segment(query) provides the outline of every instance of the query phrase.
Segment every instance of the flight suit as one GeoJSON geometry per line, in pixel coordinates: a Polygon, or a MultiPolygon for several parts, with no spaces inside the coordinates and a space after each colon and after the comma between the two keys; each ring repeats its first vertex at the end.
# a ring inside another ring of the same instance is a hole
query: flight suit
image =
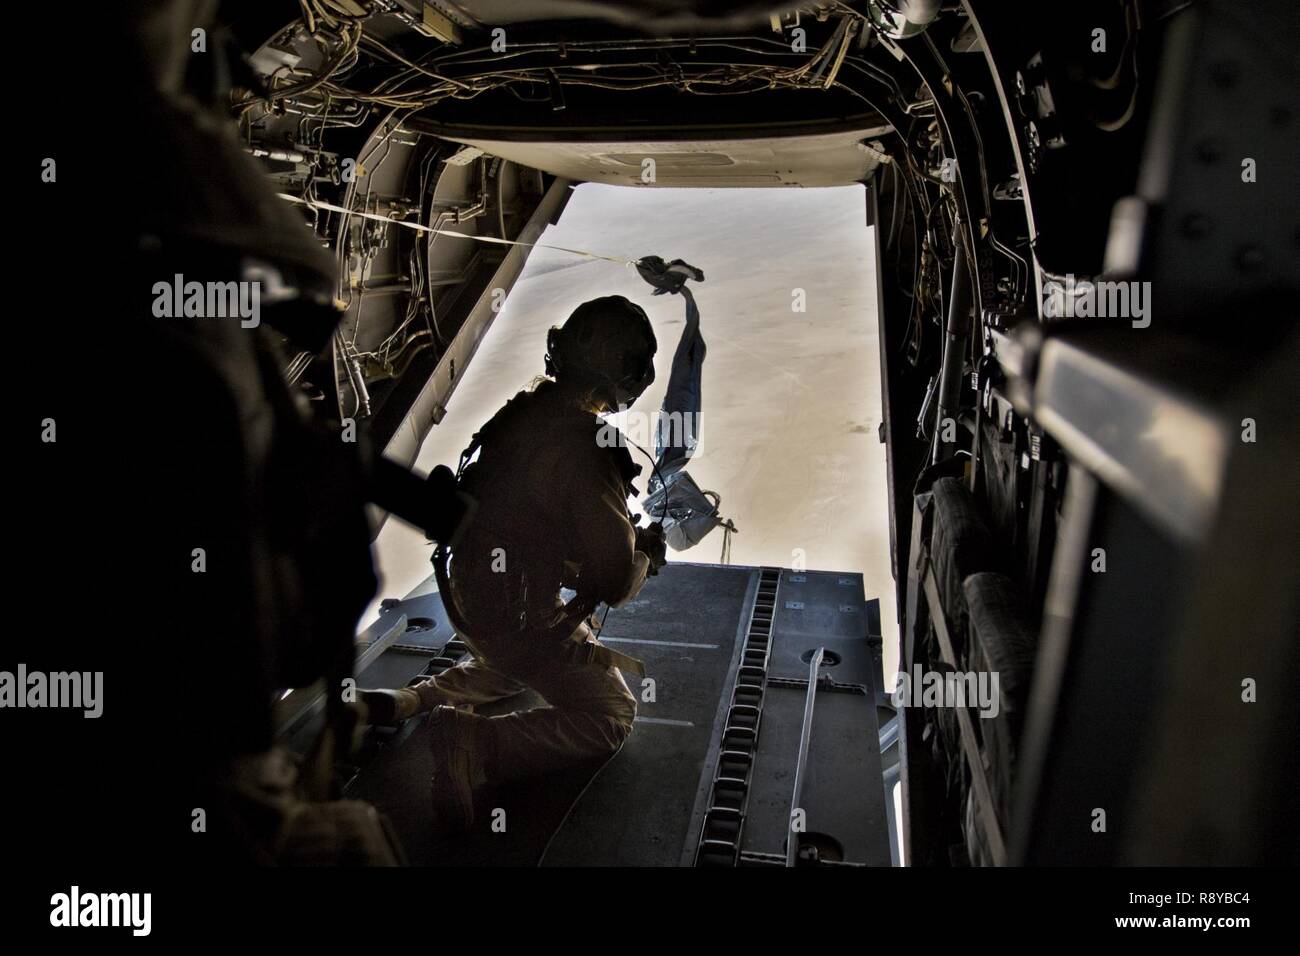
{"type": "Polygon", "coordinates": [[[481,443],[478,459],[466,466],[460,486],[478,501],[478,512],[455,546],[450,565],[450,590],[474,658],[414,687],[424,710],[441,705],[481,704],[504,699],[530,687],[545,699],[549,707],[461,722],[485,782],[498,782],[544,772],[616,751],[631,731],[637,704],[618,669],[595,659],[579,645],[597,640],[587,623],[566,624],[560,588],[617,606],[638,593],[650,569],[649,558],[636,550],[637,531],[626,509],[631,480],[638,472],[624,446],[603,447],[597,436],[614,433],[598,417],[577,407],[561,388],[548,380],[531,392],[520,392],[475,436],[481,443]]]}

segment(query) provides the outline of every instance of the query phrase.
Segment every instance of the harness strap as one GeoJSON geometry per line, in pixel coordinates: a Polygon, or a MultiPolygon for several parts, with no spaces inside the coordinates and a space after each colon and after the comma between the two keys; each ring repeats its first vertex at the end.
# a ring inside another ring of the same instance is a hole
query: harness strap
{"type": "Polygon", "coordinates": [[[563,653],[572,659],[584,664],[593,664],[606,668],[615,667],[622,671],[634,674],[638,677],[643,677],[645,673],[644,662],[594,641],[580,641],[569,639],[563,653]]]}
{"type": "MultiPolygon", "coordinates": [[[[581,664],[614,667],[640,677],[645,675],[644,663],[639,660],[593,641],[580,641],[573,638],[581,623],[594,612],[597,602],[579,595],[567,604],[561,621],[544,632],[530,638],[537,640],[558,639],[562,656],[581,664]]],[[[447,566],[449,550],[440,546],[435,550],[433,561],[435,577],[447,616],[454,629],[462,634],[470,635],[451,590],[447,566]]]]}

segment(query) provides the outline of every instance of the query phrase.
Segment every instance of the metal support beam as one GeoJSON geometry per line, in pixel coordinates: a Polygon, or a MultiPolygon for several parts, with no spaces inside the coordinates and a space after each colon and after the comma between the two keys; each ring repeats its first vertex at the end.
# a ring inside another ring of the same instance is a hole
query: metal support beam
{"type": "Polygon", "coordinates": [[[794,825],[796,814],[802,811],[802,801],[811,736],[819,669],[825,654],[825,648],[820,646],[813,652],[810,661],[808,681],[799,745],[794,774],[794,782],[786,850],[786,867],[793,867],[797,862],[799,846],[799,837],[794,825]]]}

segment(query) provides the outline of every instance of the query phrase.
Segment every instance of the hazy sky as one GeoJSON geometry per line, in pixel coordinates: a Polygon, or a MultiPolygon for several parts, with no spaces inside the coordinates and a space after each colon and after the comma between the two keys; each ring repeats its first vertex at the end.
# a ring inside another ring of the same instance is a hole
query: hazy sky
{"type": "MultiPolygon", "coordinates": [[[[703,269],[707,280],[695,288],[708,353],[704,368],[700,445],[688,469],[699,485],[722,495],[722,511],[740,530],[732,539],[732,564],[790,566],[802,557],[808,569],[862,572],[867,596],[881,598],[887,687],[896,662],[893,586],[889,570],[887,497],[884,448],[876,437],[881,415],[873,238],[865,225],[864,190],[859,186],[823,189],[643,189],[587,184],[577,187],[558,225],[549,228],[540,241],[632,258],[650,254],[683,259],[703,269]],[[793,310],[800,289],[807,311],[793,310]]],[[[542,371],[546,332],[585,299],[619,293],[645,306],[659,338],[655,382],[632,410],[653,414],[662,401],[676,344],[684,323],[682,300],[675,296],[655,296],[632,268],[546,250],[535,250],[421,452],[417,466],[426,472],[440,462],[453,466],[472,435],[504,402],[542,371]]],[[[375,553],[382,580],[379,597],[405,597],[429,577],[431,548],[420,533],[390,519],[377,539],[375,553]]],[[[689,552],[669,552],[669,560],[718,563],[723,540],[720,528],[689,552]]],[[[361,623],[368,624],[377,612],[378,598],[361,623]]]]}

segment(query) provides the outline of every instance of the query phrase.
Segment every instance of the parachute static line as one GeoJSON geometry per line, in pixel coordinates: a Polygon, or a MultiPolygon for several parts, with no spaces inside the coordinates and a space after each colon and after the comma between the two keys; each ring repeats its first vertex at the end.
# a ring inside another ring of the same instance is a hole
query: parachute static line
{"type": "Polygon", "coordinates": [[[494,237],[466,234],[357,210],[318,200],[309,200],[286,193],[276,193],[281,198],[292,203],[306,206],[310,208],[324,210],[400,226],[420,232],[495,244],[550,249],[575,255],[591,260],[609,261],[632,267],[639,265],[641,261],[542,243],[530,243],[494,237]]]}

